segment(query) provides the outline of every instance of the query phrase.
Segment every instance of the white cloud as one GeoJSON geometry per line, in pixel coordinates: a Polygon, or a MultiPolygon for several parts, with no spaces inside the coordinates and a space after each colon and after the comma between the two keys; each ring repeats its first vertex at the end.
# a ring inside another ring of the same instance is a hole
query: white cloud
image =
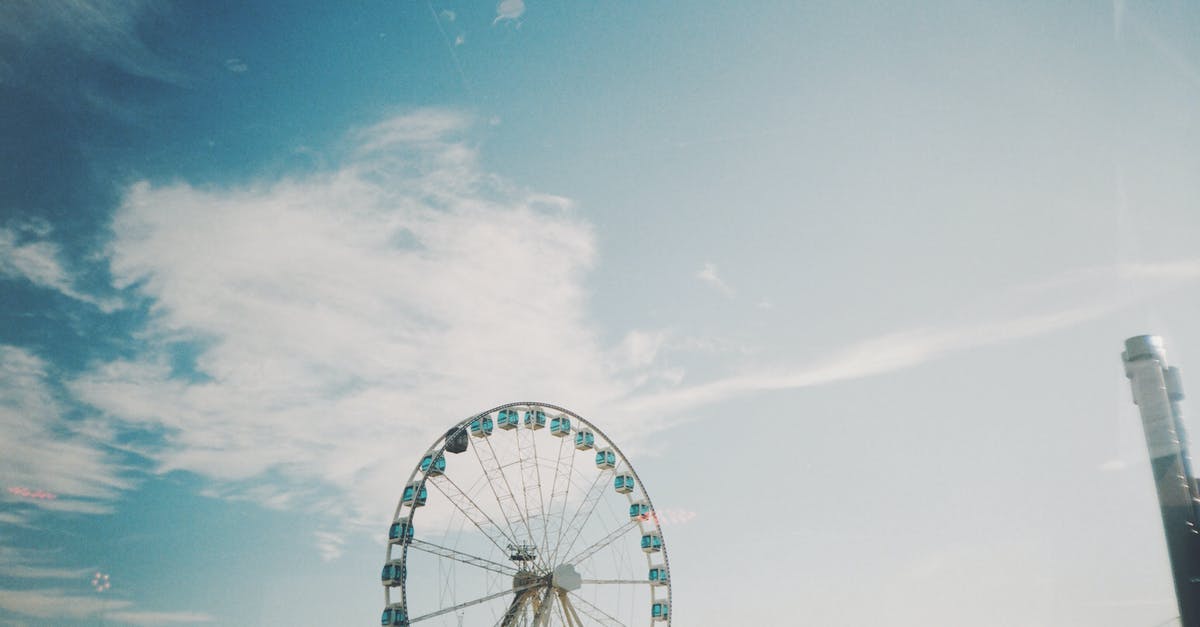
{"type": "Polygon", "coordinates": [[[79,423],[64,419],[64,407],[51,390],[46,362],[22,348],[0,345],[0,476],[9,486],[53,493],[57,499],[24,499],[7,489],[0,493],[0,502],[19,502],[45,510],[84,512],[105,512],[110,510],[109,502],[130,485],[117,462],[104,451],[100,442],[82,433],[79,423]]]}
{"type": "Polygon", "coordinates": [[[446,20],[452,22],[456,20],[456,14],[453,10],[443,9],[440,13],[441,17],[446,20]]]}
{"type": "Polygon", "coordinates": [[[968,318],[955,324],[890,333],[854,343],[806,366],[785,366],[748,372],[708,382],[630,398],[623,407],[625,411],[671,415],[692,408],[755,392],[809,387],[871,376],[919,365],[955,352],[1038,336],[1102,317],[1157,293],[1200,280],[1200,258],[1160,263],[1125,264],[1079,270],[1008,290],[997,299],[1005,306],[989,307],[993,315],[968,318]],[[1123,295],[1114,295],[1114,286],[1122,286],[1123,295]]]}
{"type": "MultiPolygon", "coordinates": [[[[600,424],[631,450],[639,438],[680,421],[686,409],[757,391],[813,386],[908,368],[956,351],[1048,333],[1108,313],[1122,304],[1108,295],[1125,274],[1170,287],[1200,276],[1200,262],[1129,266],[1053,279],[1054,289],[1017,290],[1005,303],[1035,302],[951,325],[891,333],[853,344],[809,365],[786,364],[679,388],[684,372],[661,364],[671,339],[662,331],[632,331],[615,347],[603,346],[587,313],[585,277],[596,256],[594,233],[565,199],[522,190],[481,170],[469,142],[472,121],[460,113],[424,109],[353,133],[347,163],[300,179],[262,182],[232,189],[139,183],[128,189],[114,218],[108,256],[117,287],[138,292],[153,303],[151,320],[140,336],[148,345],[138,357],[100,364],[68,384],[73,395],[122,423],[164,432],[165,445],[140,451],[165,471],[179,468],[217,480],[205,493],[321,513],[327,529],[317,542],[332,559],[354,523],[375,530],[392,510],[399,492],[397,481],[447,425],[484,408],[515,400],[559,401],[600,424]],[[168,354],[177,341],[200,341],[195,377],[177,377],[168,354]],[[666,381],[666,391],[640,392],[647,380],[666,381]],[[1046,305],[1047,294],[1074,294],[1068,302],[1046,305]]],[[[697,276],[724,286],[711,263],[697,276]]]]}
{"type": "Polygon", "coordinates": [[[456,47],[465,44],[465,36],[460,33],[456,37],[453,43],[456,47]]]}
{"type": "Polygon", "coordinates": [[[712,287],[726,296],[731,298],[734,294],[734,291],[718,274],[717,268],[715,264],[707,261],[701,269],[694,275],[699,279],[712,287]]]}
{"type": "MultiPolygon", "coordinates": [[[[468,133],[468,119],[452,112],[419,111],[352,134],[357,147],[343,167],[306,178],[227,190],[141,183],[129,189],[114,219],[109,261],[117,285],[153,299],[153,317],[143,335],[151,347],[138,358],[99,365],[69,384],[75,396],[125,423],[164,429],[168,445],[143,452],[158,462],[160,470],[186,469],[223,482],[211,493],[303,505],[328,496],[313,492],[297,498],[292,490],[317,484],[345,496],[326,512],[374,522],[385,520],[398,495],[395,479],[447,425],[477,410],[515,399],[561,400],[584,414],[627,391],[609,369],[610,351],[601,346],[587,316],[583,279],[596,254],[591,226],[571,217],[566,199],[519,190],[478,170],[474,151],[460,138],[468,133]],[[204,340],[196,367],[205,377],[192,381],[173,376],[168,353],[172,341],[204,340]],[[258,480],[270,473],[269,490],[258,480]]],[[[651,346],[637,346],[630,357],[643,366],[651,346]]]]}
{"type": "Polygon", "coordinates": [[[214,618],[210,615],[205,613],[180,611],[174,612],[146,611],[132,611],[124,610],[103,613],[104,619],[137,625],[189,624],[213,622],[214,618]]]}
{"type": "Polygon", "coordinates": [[[138,26],[148,7],[155,4],[144,0],[73,0],[64,2],[0,2],[0,41],[7,41],[32,49],[43,49],[48,45],[54,45],[65,51],[74,51],[89,58],[106,60],[122,70],[131,74],[173,83],[183,83],[182,76],[158,56],[149,50],[138,36],[138,26]]]}
{"type": "Polygon", "coordinates": [[[49,234],[49,228],[44,222],[10,228],[0,228],[0,278],[19,279],[27,280],[37,286],[57,291],[71,298],[93,305],[106,312],[114,311],[122,306],[117,300],[98,298],[75,289],[73,280],[61,263],[62,253],[58,245],[42,238],[49,234]],[[24,234],[32,234],[32,238],[24,234]]]}
{"type": "Polygon", "coordinates": [[[236,73],[243,73],[249,70],[249,65],[239,58],[229,58],[225,60],[224,66],[230,71],[236,73]]]}
{"type": "Polygon", "coordinates": [[[214,619],[208,614],[197,612],[166,612],[137,610],[131,601],[96,595],[79,595],[57,588],[51,588],[16,590],[0,588],[0,608],[23,615],[46,619],[80,619],[101,617],[106,621],[115,621],[126,624],[157,625],[172,623],[195,623],[210,622],[214,619]]]}
{"type": "Polygon", "coordinates": [[[65,568],[44,565],[48,557],[45,552],[34,551],[7,546],[0,544],[0,575],[13,578],[36,579],[80,579],[88,576],[90,569],[84,568],[65,568]]]}
{"type": "Polygon", "coordinates": [[[492,25],[504,20],[516,20],[522,16],[526,8],[523,0],[502,0],[497,4],[496,16],[492,25]]]}

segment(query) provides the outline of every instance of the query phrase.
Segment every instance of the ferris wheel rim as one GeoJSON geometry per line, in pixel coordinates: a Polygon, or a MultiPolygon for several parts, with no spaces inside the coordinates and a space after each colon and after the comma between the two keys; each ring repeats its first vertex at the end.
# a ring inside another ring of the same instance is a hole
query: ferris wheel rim
{"type": "MultiPolygon", "coordinates": [[[[615,476],[617,467],[622,469],[622,473],[632,476],[637,490],[641,493],[642,499],[639,503],[644,503],[648,508],[649,516],[635,517],[631,515],[631,521],[621,525],[608,536],[601,540],[602,544],[599,548],[603,548],[622,535],[643,523],[649,523],[659,539],[660,543],[655,551],[661,555],[661,565],[656,565],[649,551],[646,552],[646,562],[649,568],[662,568],[667,577],[663,580],[606,579],[579,579],[589,585],[608,585],[613,584],[648,585],[651,590],[650,597],[657,607],[658,602],[665,600],[667,611],[665,621],[651,618],[652,622],[664,623],[669,627],[675,613],[672,607],[672,585],[668,549],[663,538],[660,520],[648,491],[633,465],[617,444],[604,431],[588,420],[575,412],[556,404],[534,401],[517,401],[503,404],[472,415],[459,421],[442,435],[435,439],[433,443],[422,455],[421,461],[416,464],[405,483],[406,489],[411,486],[423,493],[425,489],[425,485],[431,478],[428,472],[422,469],[422,464],[426,458],[436,459],[443,458],[451,438],[470,437],[469,429],[474,421],[480,420],[505,410],[520,409],[531,411],[555,412],[567,417],[582,428],[569,428],[565,436],[571,436],[571,433],[586,430],[593,433],[597,442],[596,451],[601,450],[598,444],[601,439],[606,445],[603,450],[611,450],[617,461],[610,469],[615,476]],[[655,590],[665,589],[665,599],[660,599],[655,590]]],[[[571,625],[571,619],[567,618],[573,614],[576,622],[580,625],[577,610],[569,599],[573,598],[584,607],[589,607],[617,623],[621,623],[579,595],[573,590],[564,590],[551,585],[546,587],[545,603],[553,603],[550,592],[558,589],[560,615],[564,617],[563,625],[571,625]]],[[[511,594],[515,590],[509,589],[499,593],[409,619],[412,623],[500,597],[504,594],[511,594]]],[[[570,555],[569,559],[561,561],[556,567],[573,566],[586,560],[591,556],[591,546],[573,555],[570,551],[582,530],[581,526],[571,544],[564,553],[570,555]]],[[[401,548],[399,561],[402,566],[408,564],[408,552],[413,543],[411,539],[398,545],[388,541],[386,555],[386,565],[397,562],[392,553],[395,547],[401,548]]],[[[407,605],[407,576],[400,578],[400,584],[395,586],[384,584],[386,608],[394,607],[391,592],[393,588],[399,588],[402,605],[407,605]]],[[[406,503],[402,496],[393,513],[392,523],[395,524],[401,520],[400,514],[405,511],[406,503]]],[[[451,498],[447,498],[451,505],[470,520],[470,516],[451,498]]],[[[409,525],[415,519],[418,506],[414,505],[409,507],[409,525]]],[[[473,519],[471,520],[483,535],[495,544],[495,540],[473,519]]],[[[560,546],[556,546],[553,556],[548,558],[551,562],[558,562],[559,557],[557,553],[560,546]]],[[[493,562],[492,566],[515,571],[513,567],[493,562]]],[[[480,465],[484,472],[489,484],[494,482],[486,476],[487,469],[480,458],[480,465]]],[[[481,438],[491,447],[491,438],[489,434],[481,438]]],[[[426,541],[419,541],[417,547],[433,545],[426,541]]],[[[602,472],[595,480],[598,485],[606,474],[602,472]]],[[[492,526],[497,530],[501,530],[500,525],[488,519],[492,526]]],[[[479,446],[471,442],[470,447],[475,450],[478,457],[479,446]]],[[[540,474],[538,480],[538,493],[541,500],[540,474]]],[[[564,517],[567,503],[564,495],[563,510],[564,517]]],[[[530,514],[527,503],[525,510],[520,510],[524,514],[530,514]]],[[[560,462],[561,460],[561,447],[567,443],[560,441],[560,462]]],[[[549,564],[543,563],[543,569],[550,568],[549,564]]],[[[510,486],[508,496],[514,496],[510,486]]],[[[533,534],[532,529],[527,529],[532,539],[533,534]]],[[[535,448],[534,462],[536,466],[537,460],[535,448]]],[[[547,514],[543,508],[542,514],[545,519],[547,514]]],[[[573,472],[574,453],[571,458],[573,472]]],[[[470,563],[452,558],[448,558],[455,561],[470,563]]],[[[576,510],[575,516],[579,516],[580,510],[576,510]]],[[[588,522],[586,517],[581,524],[588,522]]],[[[592,513],[588,512],[587,517],[591,517],[592,513]]],[[[520,594],[514,601],[521,599],[520,594]]],[[[588,615],[594,617],[591,613],[585,611],[588,615]]],[[[523,430],[530,430],[527,425],[523,430]]],[[[572,439],[564,436],[563,440],[572,439]]],[[[506,574],[504,570],[496,570],[501,572],[506,574]]],[[[559,469],[556,464],[556,474],[559,469]]],[[[500,500],[498,493],[495,497],[500,500]]],[[[536,440],[533,444],[536,448],[536,440]]],[[[435,481],[435,487],[439,487],[435,481]]]]}

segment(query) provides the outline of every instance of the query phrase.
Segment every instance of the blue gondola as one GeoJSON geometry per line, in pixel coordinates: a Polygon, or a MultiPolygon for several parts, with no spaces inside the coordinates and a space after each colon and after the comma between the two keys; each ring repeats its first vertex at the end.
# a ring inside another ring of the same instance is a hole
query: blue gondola
{"type": "Polygon", "coordinates": [[[551,435],[558,437],[563,437],[570,434],[571,427],[569,417],[559,415],[551,419],[550,426],[551,435]]]}
{"type": "Polygon", "coordinates": [[[669,618],[669,604],[665,601],[655,601],[652,605],[652,609],[651,616],[653,621],[667,621],[669,618]]]}
{"type": "Polygon", "coordinates": [[[505,430],[511,430],[517,428],[519,423],[519,413],[515,410],[505,409],[498,412],[496,421],[499,428],[505,430]]]}
{"type": "Polygon", "coordinates": [[[489,436],[493,433],[494,423],[493,419],[489,416],[484,416],[473,419],[470,424],[470,429],[471,435],[477,438],[481,438],[489,436]]]}
{"type": "Polygon", "coordinates": [[[650,505],[644,502],[639,501],[631,504],[629,510],[629,515],[631,519],[642,517],[647,518],[651,516],[651,509],[650,505]]]}
{"type": "Polygon", "coordinates": [[[591,431],[584,430],[576,432],[574,440],[576,450],[587,450],[593,448],[595,441],[595,436],[591,431]]]}
{"type": "Polygon", "coordinates": [[[635,481],[633,476],[628,474],[619,474],[614,479],[614,487],[617,493],[626,494],[632,492],[635,486],[635,481]]]}
{"type": "Polygon", "coordinates": [[[403,517],[392,523],[390,527],[388,536],[390,544],[408,544],[414,538],[414,529],[408,517],[403,517]]]}
{"type": "Polygon", "coordinates": [[[660,586],[669,583],[669,571],[664,567],[655,566],[649,569],[649,573],[648,578],[652,585],[660,586]]]}
{"type": "Polygon", "coordinates": [[[616,457],[614,452],[610,449],[604,449],[596,451],[595,459],[597,467],[603,469],[611,469],[615,467],[616,463],[616,457]]]}
{"type": "Polygon", "coordinates": [[[641,536],[641,547],[644,552],[649,553],[658,552],[662,550],[663,543],[661,533],[654,531],[641,536]]]}
{"type": "Polygon", "coordinates": [[[430,476],[434,476],[443,474],[446,468],[446,461],[444,457],[439,454],[435,459],[431,453],[423,457],[420,463],[420,470],[430,476]]]}
{"type": "Polygon", "coordinates": [[[546,415],[544,411],[540,410],[529,410],[524,415],[524,425],[528,428],[536,430],[546,427],[546,415]]]}
{"type": "Polygon", "coordinates": [[[386,562],[382,570],[381,579],[384,586],[392,587],[402,585],[406,576],[406,567],[402,561],[396,560],[386,562]]]}
{"type": "Polygon", "coordinates": [[[382,613],[381,622],[381,626],[405,627],[409,626],[407,611],[402,603],[396,603],[388,606],[382,613]]]}
{"type": "Polygon", "coordinates": [[[426,504],[428,493],[427,489],[422,482],[420,483],[410,483],[405,487],[402,498],[402,502],[417,507],[423,506],[426,504]]]}

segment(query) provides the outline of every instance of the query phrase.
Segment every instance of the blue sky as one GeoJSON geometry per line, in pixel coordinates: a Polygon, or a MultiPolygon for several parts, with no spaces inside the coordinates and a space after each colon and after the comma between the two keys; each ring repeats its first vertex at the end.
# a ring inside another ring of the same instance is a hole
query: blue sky
{"type": "Polygon", "coordinates": [[[510,400],[563,404],[605,429],[632,459],[661,512],[671,557],[675,618],[684,626],[803,624],[1156,626],[1176,614],[1142,435],[1118,356],[1126,336],[1160,333],[1187,383],[1200,352],[1200,177],[1200,10],[1187,2],[1081,2],[1012,6],[977,3],[732,3],[360,2],[349,8],[310,3],[73,2],[0,4],[0,500],[0,624],[267,624],[282,611],[316,626],[377,621],[385,532],[407,476],[427,446],[453,422],[510,400]],[[95,592],[94,573],[109,574],[112,589],[95,592]]]}

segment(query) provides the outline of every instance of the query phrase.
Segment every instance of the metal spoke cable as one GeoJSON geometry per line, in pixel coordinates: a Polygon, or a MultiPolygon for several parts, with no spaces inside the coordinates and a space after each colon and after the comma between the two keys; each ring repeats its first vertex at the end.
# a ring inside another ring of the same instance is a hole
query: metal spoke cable
{"type": "Polygon", "coordinates": [[[476,599],[445,608],[414,618],[410,619],[409,623],[414,623],[432,618],[456,611],[468,607],[490,601],[503,596],[543,585],[541,582],[534,582],[524,586],[515,588],[476,599]]]}
{"type": "Polygon", "coordinates": [[[428,479],[447,499],[453,505],[487,538],[503,552],[507,549],[507,545],[516,539],[506,534],[501,526],[491,519],[475,501],[460,488],[445,474],[433,476],[428,479]],[[496,530],[503,538],[504,542],[499,542],[484,527],[489,527],[496,530]]]}
{"type": "Polygon", "coordinates": [[[639,525],[639,520],[635,518],[625,523],[600,540],[588,547],[584,549],[570,559],[566,560],[566,563],[577,565],[630,531],[639,525]]]}
{"type": "Polygon", "coordinates": [[[518,570],[512,566],[500,563],[418,539],[413,539],[410,543],[411,547],[431,554],[474,566],[483,569],[509,576],[515,575],[518,570]]]}
{"type": "Polygon", "coordinates": [[[612,627],[628,627],[620,621],[574,592],[570,592],[567,594],[579,604],[579,610],[598,623],[612,627]]]}
{"type": "Polygon", "coordinates": [[[483,438],[487,448],[476,445],[472,447],[481,466],[499,506],[505,518],[514,539],[519,538],[513,525],[519,521],[525,528],[526,532],[532,540],[532,531],[525,513],[521,509],[517,502],[510,483],[499,461],[491,441],[491,437],[483,438]]]}

